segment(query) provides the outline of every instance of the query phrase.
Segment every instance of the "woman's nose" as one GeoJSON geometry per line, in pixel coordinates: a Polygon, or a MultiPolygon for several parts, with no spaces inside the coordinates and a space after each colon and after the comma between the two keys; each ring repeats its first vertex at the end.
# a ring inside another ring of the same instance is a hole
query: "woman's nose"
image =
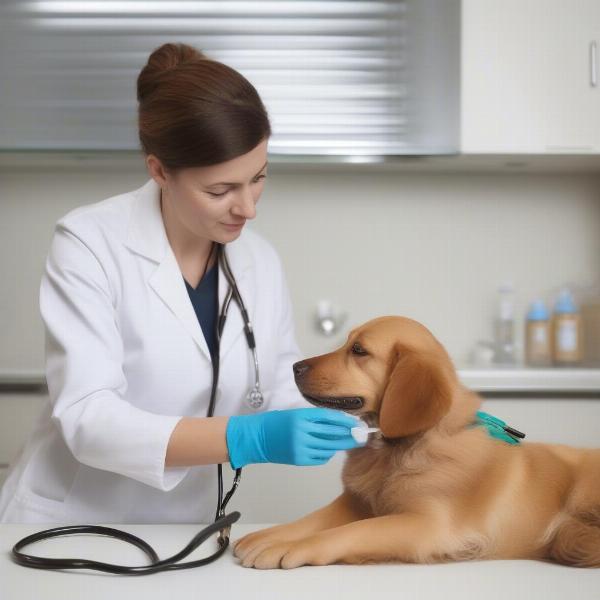
{"type": "Polygon", "coordinates": [[[256,206],[255,208],[256,201],[250,188],[241,188],[239,197],[234,210],[232,212],[247,219],[253,219],[256,215],[256,206]]]}

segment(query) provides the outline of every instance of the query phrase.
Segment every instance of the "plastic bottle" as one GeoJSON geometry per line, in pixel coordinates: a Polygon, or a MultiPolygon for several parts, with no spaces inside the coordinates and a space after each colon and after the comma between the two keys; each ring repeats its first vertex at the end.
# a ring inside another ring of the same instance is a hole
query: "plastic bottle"
{"type": "Polygon", "coordinates": [[[550,366],[552,362],[551,332],[550,327],[550,316],[545,304],[542,299],[536,299],[531,305],[526,317],[525,348],[525,363],[529,366],[538,366],[536,367],[550,366]]]}
{"type": "Polygon", "coordinates": [[[498,289],[498,298],[497,315],[494,322],[494,333],[495,349],[494,362],[498,364],[511,365],[515,365],[514,324],[514,286],[510,283],[504,283],[498,289]]]}
{"type": "Polygon", "coordinates": [[[553,359],[556,366],[570,366],[578,364],[582,359],[582,338],[581,317],[573,299],[571,291],[565,287],[560,291],[555,305],[553,318],[552,337],[553,359]]]}

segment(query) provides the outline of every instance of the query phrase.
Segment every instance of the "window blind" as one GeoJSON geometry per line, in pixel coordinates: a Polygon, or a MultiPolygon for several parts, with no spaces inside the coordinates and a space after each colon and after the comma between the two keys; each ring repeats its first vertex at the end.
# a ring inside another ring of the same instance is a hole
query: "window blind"
{"type": "Polygon", "coordinates": [[[453,153],[458,150],[458,110],[459,0],[295,0],[255,1],[51,0],[29,1],[0,0],[0,150],[139,150],[136,128],[136,77],[152,51],[165,42],[185,42],[238,70],[255,85],[268,111],[273,131],[269,146],[271,154],[304,155],[368,155],[453,153]]]}

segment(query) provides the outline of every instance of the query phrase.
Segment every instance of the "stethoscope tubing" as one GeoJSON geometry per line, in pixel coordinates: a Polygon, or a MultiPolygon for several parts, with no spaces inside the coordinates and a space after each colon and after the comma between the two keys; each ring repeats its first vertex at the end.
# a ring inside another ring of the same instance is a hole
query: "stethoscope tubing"
{"type": "Polygon", "coordinates": [[[204,565],[215,560],[222,555],[228,545],[228,538],[226,543],[219,543],[220,548],[213,554],[208,557],[194,561],[183,563],[178,562],[187,556],[214,533],[224,528],[229,527],[241,517],[239,511],[233,511],[207,527],[194,536],[185,548],[170,558],[160,560],[154,549],[147,543],[133,534],[116,529],[103,526],[89,525],[67,526],[50,529],[33,534],[24,538],[15,544],[12,551],[13,559],[21,565],[34,568],[50,570],[63,569],[91,569],[116,574],[139,575],[149,574],[161,571],[192,568],[204,565]],[[152,564],[136,567],[119,565],[84,559],[50,558],[33,556],[22,553],[21,549],[32,543],[46,539],[79,533],[101,535],[116,538],[134,545],[144,551],[150,560],[152,564]]]}

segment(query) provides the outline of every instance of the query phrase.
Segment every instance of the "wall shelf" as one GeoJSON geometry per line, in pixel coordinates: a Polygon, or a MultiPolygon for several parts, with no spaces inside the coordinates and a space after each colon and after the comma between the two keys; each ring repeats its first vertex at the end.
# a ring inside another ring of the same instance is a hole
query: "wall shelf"
{"type": "Polygon", "coordinates": [[[47,387],[45,374],[43,371],[31,369],[13,369],[15,370],[0,369],[0,392],[23,391],[37,391],[43,393],[47,393],[47,387]]]}
{"type": "MultiPolygon", "coordinates": [[[[490,392],[501,393],[518,392],[555,393],[559,392],[572,393],[600,393],[600,368],[547,368],[543,369],[529,368],[485,368],[466,367],[457,369],[461,381],[469,388],[478,392],[490,392]]],[[[46,390],[45,372],[38,370],[0,370],[0,391],[37,388],[46,390]]]]}
{"type": "Polygon", "coordinates": [[[469,388],[479,392],[547,392],[551,393],[560,392],[600,392],[600,368],[548,368],[506,367],[482,368],[469,367],[458,369],[460,379],[469,388]]]}

